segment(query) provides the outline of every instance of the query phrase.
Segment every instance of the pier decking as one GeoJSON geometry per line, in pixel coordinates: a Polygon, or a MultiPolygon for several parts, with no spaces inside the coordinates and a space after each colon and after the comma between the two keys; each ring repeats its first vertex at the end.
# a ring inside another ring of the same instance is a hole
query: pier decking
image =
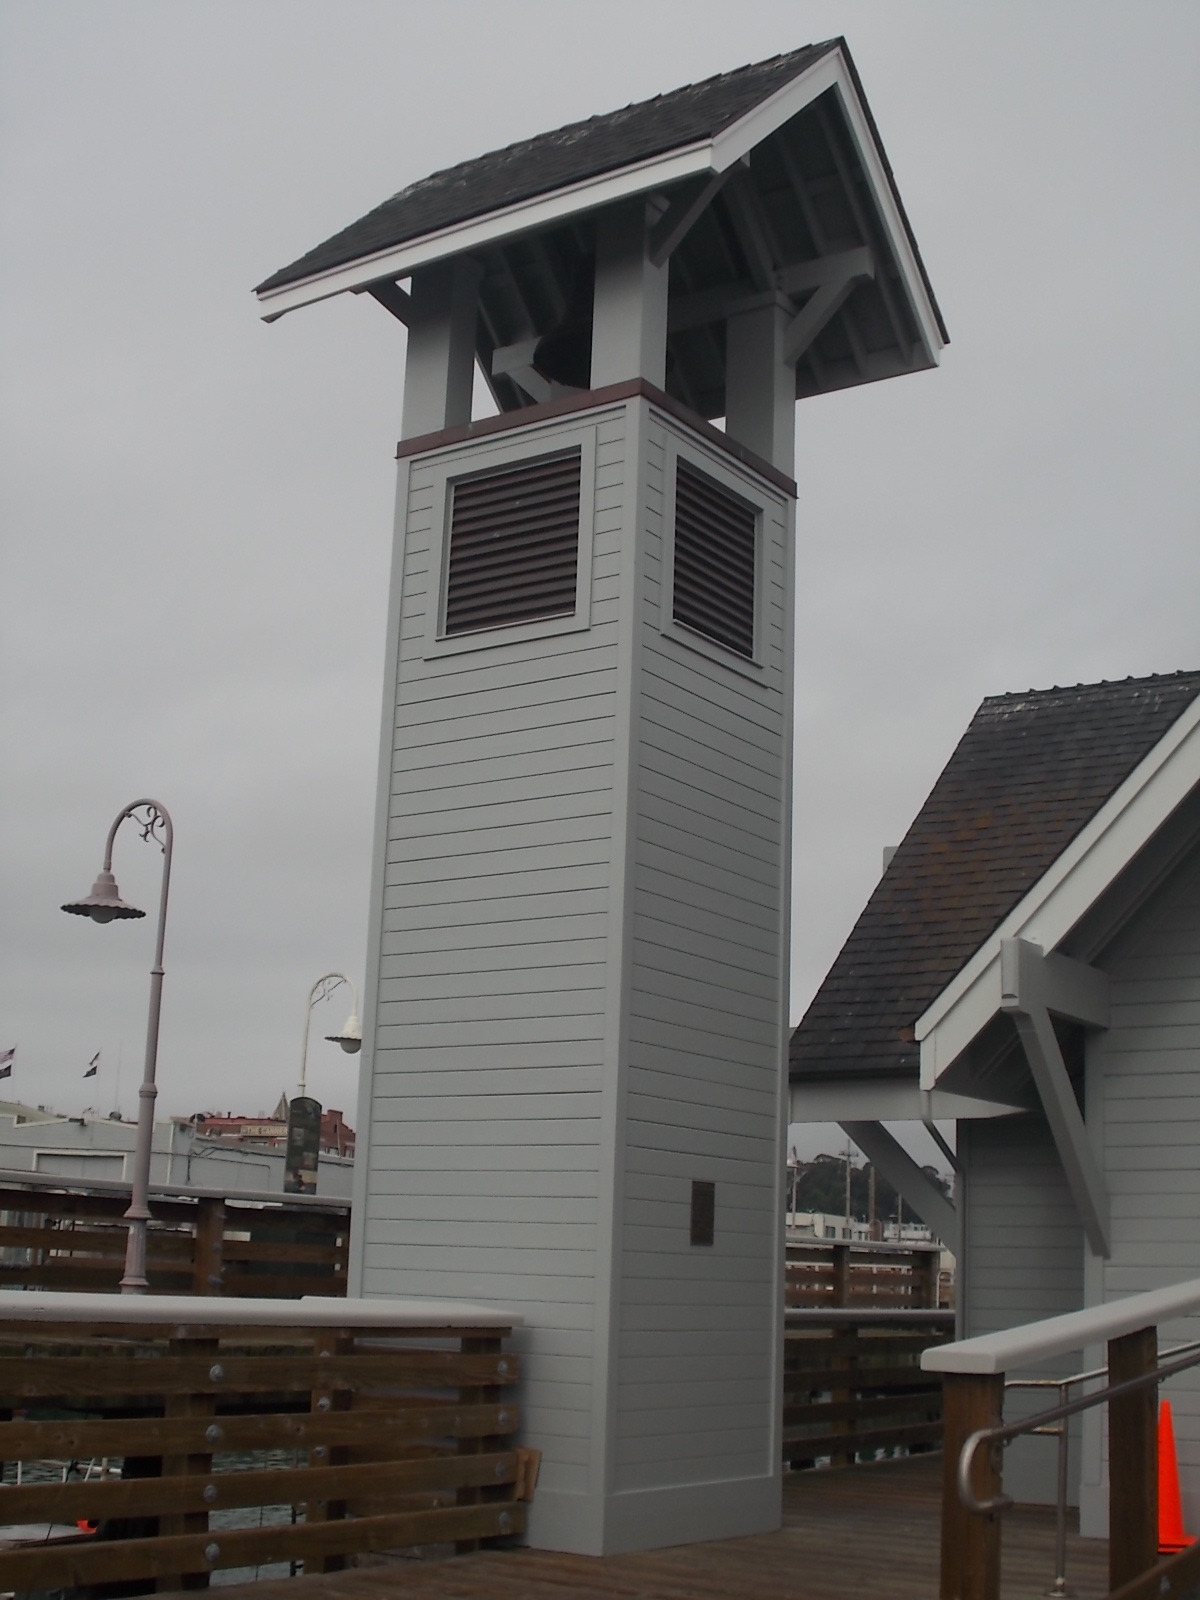
{"type": "MultiPolygon", "coordinates": [[[[221,1587],[222,1600],[374,1600],[385,1595],[407,1600],[734,1600],[861,1600],[864,1595],[889,1600],[933,1600],[937,1596],[941,1455],[931,1455],[785,1476],[783,1529],[776,1533],[600,1559],[532,1550],[490,1550],[443,1560],[403,1560],[352,1572],[221,1587]]],[[[1005,1516],[1003,1600],[1031,1600],[1046,1593],[1053,1575],[1053,1511],[1019,1507],[1005,1516]]],[[[1078,1600],[1093,1600],[1107,1593],[1107,1543],[1070,1536],[1067,1579],[1078,1600]]]]}

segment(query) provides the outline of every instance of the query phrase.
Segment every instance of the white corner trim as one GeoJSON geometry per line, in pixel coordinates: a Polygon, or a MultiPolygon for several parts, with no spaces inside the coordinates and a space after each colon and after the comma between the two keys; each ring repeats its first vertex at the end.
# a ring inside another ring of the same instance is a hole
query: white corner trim
{"type": "Polygon", "coordinates": [[[917,322],[928,359],[935,364],[945,343],[907,229],[841,48],[824,56],[716,136],[491,212],[258,295],[263,320],[270,322],[297,308],[346,292],[354,292],[379,279],[407,277],[415,268],[522,233],[532,232],[566,218],[706,172],[721,174],[830,88],[836,90],[917,322]]]}
{"type": "Polygon", "coordinates": [[[932,1089],[941,1075],[1001,1007],[1000,951],[1004,940],[1019,937],[1052,951],[1200,781],[1200,697],[1180,717],[919,1018],[914,1029],[921,1046],[921,1088],[932,1089]]]}

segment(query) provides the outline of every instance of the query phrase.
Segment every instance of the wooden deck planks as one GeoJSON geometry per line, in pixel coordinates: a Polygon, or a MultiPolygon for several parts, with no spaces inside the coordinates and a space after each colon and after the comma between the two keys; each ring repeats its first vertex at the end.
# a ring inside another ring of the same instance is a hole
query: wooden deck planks
{"type": "MultiPolygon", "coordinates": [[[[399,1560],[383,1566],[335,1574],[222,1587],[222,1600],[425,1600],[738,1600],[858,1600],[870,1594],[893,1600],[932,1600],[938,1590],[940,1454],[911,1459],[785,1476],[783,1529],[776,1533],[600,1559],[533,1550],[488,1550],[447,1560],[399,1560]]],[[[1019,1508],[1005,1515],[1002,1600],[1032,1600],[1043,1595],[1053,1578],[1053,1512],[1047,1508],[1019,1508]]],[[[1096,1600],[1107,1593],[1107,1544],[1070,1535],[1066,1577],[1078,1600],[1096,1600]]]]}

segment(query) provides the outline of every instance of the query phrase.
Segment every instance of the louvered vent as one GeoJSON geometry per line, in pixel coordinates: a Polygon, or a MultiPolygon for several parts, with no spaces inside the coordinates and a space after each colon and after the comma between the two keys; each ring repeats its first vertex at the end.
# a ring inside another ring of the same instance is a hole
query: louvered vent
{"type": "Polygon", "coordinates": [[[677,462],[674,546],[673,619],[744,657],[753,658],[756,580],[756,509],[683,460],[677,462]]]}
{"type": "Polygon", "coordinates": [[[575,609],[578,558],[581,458],[578,450],[568,455],[540,458],[503,471],[455,484],[453,491],[445,625],[447,635],[573,613],[575,609]]]}

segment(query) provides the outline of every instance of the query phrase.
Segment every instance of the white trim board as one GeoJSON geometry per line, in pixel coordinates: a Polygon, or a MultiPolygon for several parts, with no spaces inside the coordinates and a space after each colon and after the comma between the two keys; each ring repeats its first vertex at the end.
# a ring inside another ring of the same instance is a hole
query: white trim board
{"type": "Polygon", "coordinates": [[[844,1078],[815,1083],[793,1083],[790,1087],[790,1123],[859,1121],[914,1122],[988,1118],[1020,1114],[1028,1108],[940,1090],[921,1091],[916,1079],[898,1082],[867,1078],[860,1081],[844,1078]]]}
{"type": "Polygon", "coordinates": [[[933,1090],[939,1078],[1001,1007],[1001,946],[1006,939],[1022,938],[1051,953],[1200,782],[1200,697],[1193,702],[920,1017],[914,1030],[921,1047],[920,1088],[933,1090]]]}
{"type": "Polygon", "coordinates": [[[650,192],[698,174],[725,171],[828,89],[836,89],[917,322],[928,358],[936,364],[944,340],[894,192],[841,48],[825,55],[729,127],[706,139],[425,234],[397,245],[258,294],[262,319],[271,322],[291,311],[341,293],[358,291],[375,281],[409,276],[416,268],[558,222],[638,194],[650,192]]]}

